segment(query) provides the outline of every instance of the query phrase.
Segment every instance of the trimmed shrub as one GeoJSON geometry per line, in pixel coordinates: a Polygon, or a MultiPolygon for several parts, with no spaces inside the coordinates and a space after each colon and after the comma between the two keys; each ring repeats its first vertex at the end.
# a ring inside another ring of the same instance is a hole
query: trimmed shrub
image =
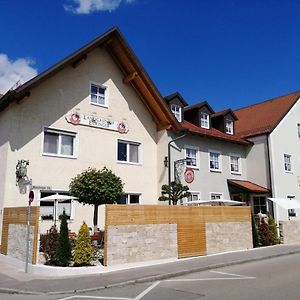
{"type": "Polygon", "coordinates": [[[73,255],[74,265],[75,266],[86,266],[90,265],[94,255],[94,253],[93,249],[91,245],[91,240],[88,227],[84,221],[79,231],[76,244],[73,255]]]}
{"type": "Polygon", "coordinates": [[[56,245],[55,260],[55,264],[58,266],[68,266],[71,258],[72,257],[71,250],[71,244],[68,235],[68,231],[67,216],[63,210],[63,214],[60,216],[61,222],[60,226],[60,230],[58,238],[56,245]]]}
{"type": "Polygon", "coordinates": [[[271,231],[272,237],[272,245],[275,245],[280,243],[280,240],[278,236],[277,226],[272,216],[270,215],[269,214],[268,222],[269,230],[271,231]]]}

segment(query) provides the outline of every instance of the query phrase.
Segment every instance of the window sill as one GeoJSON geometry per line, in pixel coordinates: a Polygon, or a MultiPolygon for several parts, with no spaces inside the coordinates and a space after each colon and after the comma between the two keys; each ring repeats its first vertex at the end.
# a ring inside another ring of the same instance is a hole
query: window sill
{"type": "Polygon", "coordinates": [[[73,159],[77,159],[77,156],[72,156],[62,155],[52,154],[46,153],[42,153],[42,156],[52,157],[61,158],[73,159]]]}
{"type": "Polygon", "coordinates": [[[109,106],[104,104],[100,104],[94,103],[90,101],[90,104],[93,105],[100,107],[107,108],[108,110],[109,106]]]}
{"type": "Polygon", "coordinates": [[[222,173],[222,170],[220,170],[210,169],[210,172],[218,173],[222,173]]]}
{"type": "Polygon", "coordinates": [[[237,172],[231,171],[231,174],[236,175],[242,175],[242,173],[241,172],[237,172]]]}
{"type": "Polygon", "coordinates": [[[132,165],[137,166],[142,166],[142,163],[138,163],[123,161],[117,161],[118,164],[132,165]]]}
{"type": "Polygon", "coordinates": [[[286,171],[285,169],[285,173],[289,174],[293,174],[293,171],[286,171]]]}

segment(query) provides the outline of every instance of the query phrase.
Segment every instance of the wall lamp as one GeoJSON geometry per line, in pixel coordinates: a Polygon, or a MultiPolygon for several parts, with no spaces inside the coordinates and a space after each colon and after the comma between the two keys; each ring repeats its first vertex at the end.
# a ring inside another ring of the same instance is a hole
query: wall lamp
{"type": "Polygon", "coordinates": [[[164,161],[164,166],[167,167],[168,167],[168,156],[165,156],[164,159],[163,163],[164,161]]]}

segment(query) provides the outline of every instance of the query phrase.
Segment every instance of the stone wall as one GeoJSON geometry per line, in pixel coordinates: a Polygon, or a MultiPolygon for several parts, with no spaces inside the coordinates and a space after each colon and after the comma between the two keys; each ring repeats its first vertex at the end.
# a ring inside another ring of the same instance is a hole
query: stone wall
{"type": "Polygon", "coordinates": [[[300,221],[279,221],[280,234],[281,242],[283,242],[285,244],[289,244],[300,243],[300,221]]]}
{"type": "Polygon", "coordinates": [[[136,262],[164,259],[176,258],[178,257],[177,238],[177,224],[147,224],[145,225],[131,225],[109,226],[107,228],[107,260],[106,262],[107,266],[136,262]]]}
{"type": "Polygon", "coordinates": [[[224,252],[240,250],[253,248],[252,239],[252,233],[251,222],[210,222],[206,224],[206,238],[207,254],[211,254],[224,252]]]}
{"type": "MultiPolygon", "coordinates": [[[[18,224],[9,224],[8,233],[8,244],[7,255],[18,259],[24,262],[26,261],[26,257],[27,235],[27,227],[26,225],[18,224]]],[[[33,251],[34,231],[34,227],[30,225],[29,238],[29,260],[27,261],[31,262],[32,261],[33,251]]]]}

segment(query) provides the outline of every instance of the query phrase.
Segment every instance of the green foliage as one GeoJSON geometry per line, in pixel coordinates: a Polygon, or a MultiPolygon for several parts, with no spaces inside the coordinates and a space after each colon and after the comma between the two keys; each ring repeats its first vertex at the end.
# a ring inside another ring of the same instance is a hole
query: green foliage
{"type": "Polygon", "coordinates": [[[91,240],[88,227],[84,221],[79,231],[73,255],[74,265],[75,266],[89,266],[94,254],[92,246],[91,245],[91,240]]]}
{"type": "Polygon", "coordinates": [[[171,185],[163,185],[162,188],[161,192],[162,196],[160,196],[158,200],[161,201],[171,201],[173,205],[176,205],[178,201],[179,201],[182,199],[191,195],[189,191],[189,187],[187,186],[182,185],[182,184],[175,181],[173,181],[169,184],[171,185]]]}
{"type": "Polygon", "coordinates": [[[50,264],[51,265],[55,264],[55,259],[56,245],[58,237],[58,233],[57,230],[55,226],[52,226],[49,231],[45,234],[41,235],[40,240],[40,252],[44,252],[45,254],[46,260],[46,264],[50,264]]]}
{"type": "Polygon", "coordinates": [[[270,214],[268,217],[268,223],[269,229],[272,235],[272,245],[275,245],[280,243],[280,241],[278,235],[277,227],[275,222],[272,216],[270,214]]]}
{"type": "Polygon", "coordinates": [[[261,246],[268,246],[272,245],[273,238],[272,233],[269,228],[268,224],[263,220],[262,220],[258,226],[259,244],[261,246]]]}
{"type": "Polygon", "coordinates": [[[60,231],[58,237],[57,243],[56,244],[55,261],[55,265],[62,266],[68,266],[72,255],[71,254],[71,246],[70,241],[68,235],[68,231],[67,216],[63,210],[63,214],[61,216],[61,220],[60,231]]]}
{"type": "Polygon", "coordinates": [[[252,231],[253,247],[255,248],[259,246],[259,238],[256,225],[255,220],[253,214],[251,214],[252,231]]]}
{"type": "Polygon", "coordinates": [[[86,204],[90,204],[94,205],[94,227],[97,227],[98,206],[104,204],[112,204],[116,202],[123,194],[123,184],[120,178],[115,175],[112,171],[104,167],[101,171],[94,168],[89,168],[76,176],[77,177],[73,178],[69,186],[70,192],[72,196],[78,197],[78,201],[86,204]]]}

